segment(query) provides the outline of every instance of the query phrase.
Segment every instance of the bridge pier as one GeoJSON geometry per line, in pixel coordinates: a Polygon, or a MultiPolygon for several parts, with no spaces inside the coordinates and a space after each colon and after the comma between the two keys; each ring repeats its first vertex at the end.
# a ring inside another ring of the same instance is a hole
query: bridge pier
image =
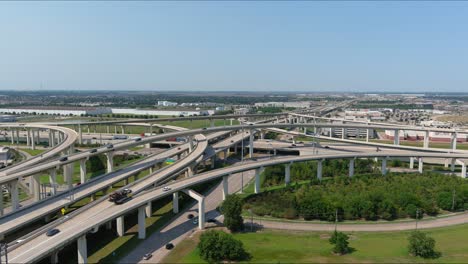
{"type": "Polygon", "coordinates": [[[210,127],[215,127],[215,124],[214,119],[210,119],[210,127]]]}
{"type": "Polygon", "coordinates": [[[105,154],[105,155],[107,159],[107,173],[111,173],[114,169],[114,164],[113,159],[114,153],[112,152],[108,152],[106,153],[105,154]]]}
{"type": "Polygon", "coordinates": [[[144,239],[146,238],[146,234],[145,217],[145,210],[146,206],[144,206],[138,208],[138,238],[140,239],[144,239]]]}
{"type": "Polygon", "coordinates": [[[291,179],[290,171],[292,163],[288,163],[290,164],[286,164],[285,167],[285,184],[288,185],[290,184],[290,177],[291,179]]]}
{"type": "Polygon", "coordinates": [[[253,148],[254,136],[253,129],[250,129],[249,134],[249,158],[253,158],[253,154],[254,146],[253,148]]]}
{"type": "Polygon", "coordinates": [[[322,173],[323,167],[321,166],[323,166],[322,162],[323,162],[322,160],[318,160],[317,163],[317,177],[321,182],[322,178],[322,173]]]}
{"type": "Polygon", "coordinates": [[[394,131],[394,145],[400,145],[399,134],[399,130],[397,129],[395,130],[394,131]]]}
{"type": "Polygon", "coordinates": [[[173,203],[172,201],[173,209],[173,213],[176,214],[179,212],[179,196],[178,192],[174,192],[173,195],[173,203]]]}
{"type": "Polygon", "coordinates": [[[41,196],[40,189],[41,185],[40,184],[40,175],[38,174],[36,174],[29,177],[32,177],[32,182],[33,184],[32,189],[33,193],[34,201],[37,201],[36,202],[41,200],[41,196]]]}
{"type": "Polygon", "coordinates": [[[18,180],[16,179],[10,183],[10,189],[11,201],[12,211],[17,211],[15,210],[19,209],[19,201],[18,184],[18,180]]]}
{"type": "Polygon", "coordinates": [[[418,160],[418,171],[419,173],[423,173],[423,158],[419,157],[418,160]]]}
{"type": "Polygon", "coordinates": [[[255,194],[261,193],[260,192],[260,174],[263,169],[263,167],[255,169],[255,181],[254,190],[255,194]]]}
{"type": "Polygon", "coordinates": [[[73,166],[72,168],[70,164],[66,164],[64,165],[63,166],[63,173],[64,181],[66,182],[68,190],[71,190],[69,189],[73,188],[72,173],[73,166]]]}
{"type": "Polygon", "coordinates": [[[188,190],[184,190],[185,193],[194,199],[198,201],[198,215],[199,219],[198,224],[199,229],[203,230],[205,226],[205,197],[202,195],[190,189],[188,190]]]}
{"type": "Polygon", "coordinates": [[[78,259],[78,263],[88,263],[87,254],[87,244],[86,235],[83,235],[79,237],[77,241],[78,259]]]}
{"type": "Polygon", "coordinates": [[[354,165],[355,159],[350,159],[349,162],[349,177],[353,177],[354,173],[354,165]]]}
{"type": "Polygon", "coordinates": [[[456,160],[457,159],[453,158],[451,160],[451,171],[454,172],[455,170],[455,164],[456,160]]]}
{"type": "Polygon", "coordinates": [[[456,150],[457,146],[457,134],[458,133],[455,132],[451,133],[451,148],[452,150],[456,150]]]}
{"type": "Polygon", "coordinates": [[[78,124],[78,129],[79,139],[79,143],[80,145],[83,144],[83,140],[82,129],[81,124],[78,124]]]}
{"type": "Polygon", "coordinates": [[[370,133],[370,129],[366,129],[366,142],[369,142],[370,133]]]}
{"type": "Polygon", "coordinates": [[[81,159],[80,162],[80,183],[82,184],[86,182],[87,171],[86,167],[86,163],[87,159],[81,159]]]}
{"type": "Polygon", "coordinates": [[[4,204],[3,197],[3,188],[2,190],[3,185],[0,185],[0,189],[2,193],[1,192],[0,199],[0,216],[3,216],[4,214],[4,206],[3,202],[4,204]]]}
{"type": "Polygon", "coordinates": [[[462,165],[461,172],[460,176],[463,178],[467,178],[466,177],[467,168],[466,170],[466,165],[464,162],[460,165],[462,165]]]}
{"type": "Polygon", "coordinates": [[[409,167],[410,169],[414,169],[414,157],[410,157],[410,163],[409,167]]]}
{"type": "Polygon", "coordinates": [[[53,264],[58,264],[59,262],[58,256],[59,252],[60,251],[56,251],[52,253],[50,259],[50,263],[53,264]]]}
{"type": "Polygon", "coordinates": [[[427,131],[429,130],[425,131],[424,141],[423,148],[429,148],[429,131],[427,131]]]}
{"type": "Polygon", "coordinates": [[[222,180],[223,190],[222,194],[223,202],[229,194],[228,183],[228,178],[230,175],[226,176],[223,176],[222,180]]]}
{"type": "Polygon", "coordinates": [[[26,138],[26,145],[29,146],[30,144],[30,129],[26,129],[26,136],[25,134],[26,138]]]}
{"type": "Polygon", "coordinates": [[[384,174],[384,177],[387,173],[387,159],[386,157],[382,159],[382,166],[381,171],[383,176],[384,174]]]}
{"type": "Polygon", "coordinates": [[[121,237],[124,235],[125,231],[125,224],[124,215],[123,215],[116,218],[116,227],[118,236],[121,237]]]}
{"type": "Polygon", "coordinates": [[[153,202],[149,201],[146,206],[145,209],[146,218],[147,217],[151,217],[152,215],[152,203],[153,202]]]}

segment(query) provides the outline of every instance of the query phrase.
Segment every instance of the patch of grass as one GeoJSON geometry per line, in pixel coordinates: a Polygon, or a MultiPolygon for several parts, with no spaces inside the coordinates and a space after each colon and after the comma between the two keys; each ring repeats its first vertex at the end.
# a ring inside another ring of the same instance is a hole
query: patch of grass
{"type": "Polygon", "coordinates": [[[19,148],[19,150],[23,151],[31,155],[32,156],[36,156],[41,154],[47,150],[43,149],[34,149],[34,150],[26,148],[19,148]]]}
{"type": "MultiPolygon", "coordinates": [[[[273,230],[262,230],[255,233],[244,233],[234,234],[235,238],[242,241],[246,250],[253,256],[249,263],[278,263],[282,262],[309,263],[434,263],[464,263],[468,258],[467,246],[468,240],[468,224],[450,227],[428,230],[423,230],[436,240],[436,249],[443,254],[439,259],[425,259],[409,256],[407,248],[407,241],[410,231],[394,232],[374,232],[350,233],[350,246],[354,249],[353,253],[342,256],[338,256],[331,253],[332,247],[328,242],[329,232],[300,232],[273,230]]],[[[198,255],[195,240],[187,239],[176,247],[165,260],[170,260],[171,263],[206,263],[198,255]]]]}

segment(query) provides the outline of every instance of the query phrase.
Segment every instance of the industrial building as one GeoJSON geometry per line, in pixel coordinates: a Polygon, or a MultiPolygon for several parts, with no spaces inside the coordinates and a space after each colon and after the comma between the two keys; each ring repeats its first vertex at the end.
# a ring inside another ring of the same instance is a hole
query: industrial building
{"type": "Polygon", "coordinates": [[[215,112],[212,110],[194,110],[196,111],[188,110],[161,110],[141,109],[121,108],[112,108],[111,111],[114,114],[121,114],[142,115],[146,115],[169,116],[202,116],[211,115],[215,112]]]}
{"type": "Polygon", "coordinates": [[[30,107],[24,106],[22,107],[4,108],[0,108],[0,113],[13,114],[23,114],[44,115],[48,115],[71,116],[77,116],[94,115],[111,114],[111,108],[101,108],[79,107],[60,107],[56,106],[46,107],[36,106],[30,107]]]}

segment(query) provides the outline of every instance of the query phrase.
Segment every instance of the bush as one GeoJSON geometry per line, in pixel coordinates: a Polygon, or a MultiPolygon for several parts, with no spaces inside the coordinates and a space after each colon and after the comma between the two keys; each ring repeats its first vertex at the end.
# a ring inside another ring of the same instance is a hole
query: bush
{"type": "Polygon", "coordinates": [[[200,252],[201,259],[202,258],[210,263],[218,263],[224,261],[237,261],[246,260],[249,258],[249,254],[244,250],[242,242],[233,238],[233,236],[221,231],[211,230],[203,233],[200,237],[200,241],[198,245],[200,252]]]}
{"type": "Polygon", "coordinates": [[[222,204],[220,208],[221,212],[224,216],[224,224],[227,228],[233,232],[241,231],[244,228],[243,219],[241,215],[242,211],[243,200],[239,196],[235,195],[228,195],[225,200],[222,204]]]}
{"type": "Polygon", "coordinates": [[[349,241],[348,243],[349,237],[345,233],[339,232],[335,230],[335,231],[329,240],[330,243],[334,245],[333,252],[337,254],[341,254],[342,255],[348,253],[350,250],[349,245],[349,241]]]}
{"type": "Polygon", "coordinates": [[[435,258],[437,257],[441,254],[435,251],[435,240],[424,233],[419,231],[413,231],[409,237],[408,239],[409,243],[408,249],[410,254],[414,256],[419,256],[425,258],[435,258]]]}

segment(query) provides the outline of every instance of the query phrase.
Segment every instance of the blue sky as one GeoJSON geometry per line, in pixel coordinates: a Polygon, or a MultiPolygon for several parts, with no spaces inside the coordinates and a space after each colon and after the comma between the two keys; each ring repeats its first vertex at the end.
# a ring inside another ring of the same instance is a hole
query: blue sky
{"type": "Polygon", "coordinates": [[[468,91],[468,2],[262,2],[105,2],[0,2],[0,89],[39,89],[42,83],[43,89],[77,90],[82,89],[159,90],[228,90],[263,91],[396,91],[413,92],[468,91]]]}

